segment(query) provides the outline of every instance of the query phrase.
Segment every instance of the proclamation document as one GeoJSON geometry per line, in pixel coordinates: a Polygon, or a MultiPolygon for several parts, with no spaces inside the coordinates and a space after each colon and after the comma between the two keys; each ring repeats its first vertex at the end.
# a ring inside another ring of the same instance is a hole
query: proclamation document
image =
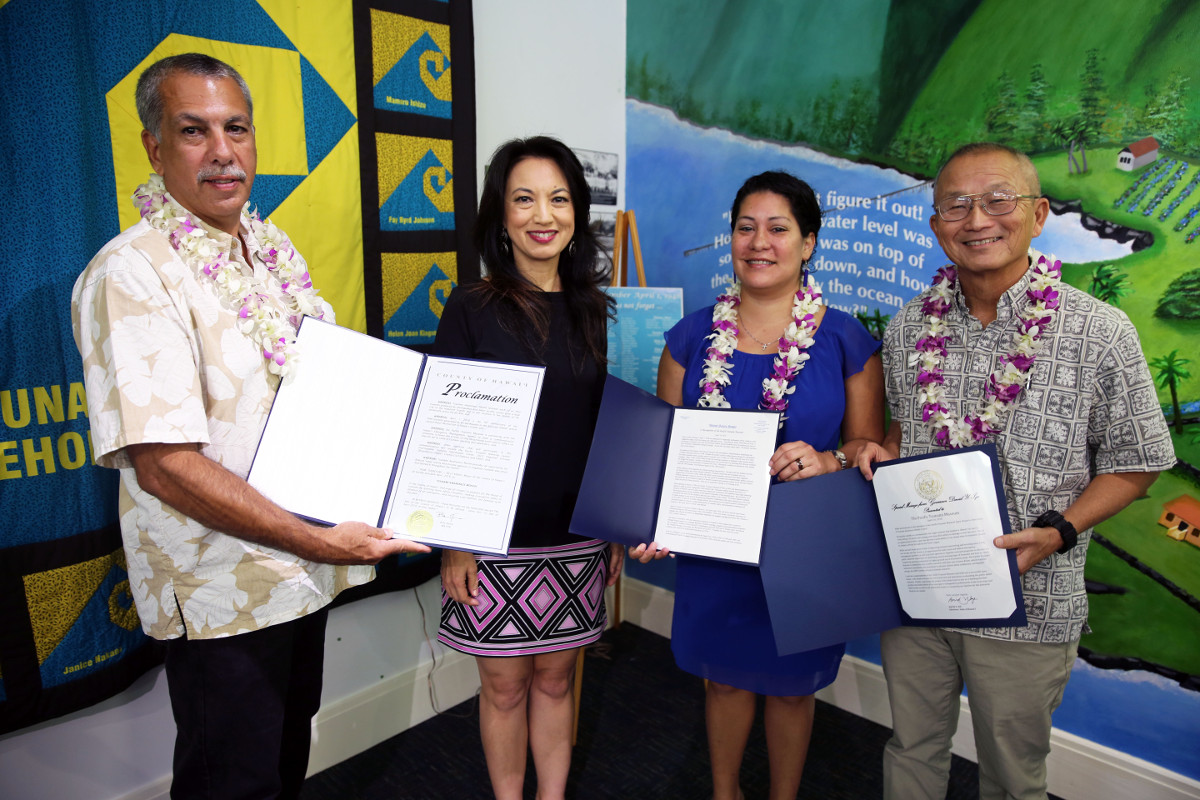
{"type": "Polygon", "coordinates": [[[323,524],[360,521],[391,528],[395,536],[441,547],[501,555],[506,554],[545,367],[429,356],[320,320],[305,317],[296,337],[300,356],[296,374],[277,392],[247,479],[259,492],[293,513],[323,524]]]}
{"type": "Polygon", "coordinates": [[[774,413],[694,409],[676,409],[673,417],[654,541],[676,552],[753,564],[758,564],[770,484],[769,462],[774,450],[780,415],[774,413]]]}
{"type": "Polygon", "coordinates": [[[425,376],[410,419],[411,432],[401,457],[385,524],[401,536],[437,546],[481,552],[506,551],[523,475],[525,458],[531,438],[542,374],[541,368],[434,357],[427,358],[425,376]]]}
{"type": "Polygon", "coordinates": [[[902,609],[911,617],[946,620],[1010,617],[1017,608],[1007,551],[993,546],[993,539],[1005,532],[998,503],[990,458],[983,452],[950,453],[936,458],[878,464],[872,482],[902,609]]]}

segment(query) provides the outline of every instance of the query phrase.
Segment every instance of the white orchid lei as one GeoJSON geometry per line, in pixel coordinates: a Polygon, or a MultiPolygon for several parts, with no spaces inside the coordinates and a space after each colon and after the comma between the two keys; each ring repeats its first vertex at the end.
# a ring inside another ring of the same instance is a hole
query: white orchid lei
{"type": "Polygon", "coordinates": [[[916,382],[923,420],[929,425],[934,441],[942,447],[955,448],[977,444],[999,429],[999,422],[1024,388],[1039,350],[1042,333],[1051,323],[1060,303],[1058,285],[1061,280],[1061,261],[1041,255],[1032,270],[1027,295],[1031,305],[1021,314],[1012,352],[1000,357],[999,367],[989,377],[984,396],[977,409],[961,418],[952,418],[945,400],[943,365],[947,353],[946,344],[949,334],[943,318],[951,303],[957,272],[953,264],[942,267],[934,276],[931,295],[922,302],[925,324],[916,344],[916,352],[909,356],[909,366],[919,365],[916,382]]]}
{"type": "MultiPolygon", "coordinates": [[[[809,275],[793,300],[792,319],[778,342],[779,352],[775,359],[771,376],[763,381],[763,395],[759,407],[766,410],[786,412],[788,396],[796,390],[790,384],[810,357],[807,352],[813,343],[817,315],[822,305],[822,293],[809,275]]],[[[712,333],[707,337],[712,342],[707,349],[703,376],[700,382],[703,391],[697,405],[706,408],[729,408],[730,404],[723,395],[723,388],[730,384],[731,358],[737,343],[741,283],[735,281],[714,304],[712,333]]]]}
{"type": "Polygon", "coordinates": [[[154,228],[164,234],[185,264],[212,279],[221,298],[238,311],[239,329],[259,345],[270,372],[286,379],[292,372],[299,358],[294,333],[304,315],[323,317],[323,311],[308,272],[304,268],[287,236],[268,220],[264,222],[246,204],[241,217],[261,246],[257,256],[279,284],[276,290],[260,278],[245,275],[236,262],[229,260],[227,252],[192,215],[167,193],[161,176],[154,174],[131,197],[142,217],[154,228]],[[286,308],[286,315],[269,299],[273,296],[286,308]]]}

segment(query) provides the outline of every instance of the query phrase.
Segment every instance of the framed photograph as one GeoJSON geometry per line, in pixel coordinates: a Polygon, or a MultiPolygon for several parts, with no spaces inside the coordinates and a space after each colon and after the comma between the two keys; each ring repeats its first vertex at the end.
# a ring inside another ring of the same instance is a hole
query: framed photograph
{"type": "Polygon", "coordinates": [[[592,195],[592,205],[602,205],[615,206],[617,202],[617,194],[619,173],[618,154],[586,150],[574,149],[575,153],[580,160],[584,169],[587,182],[592,195]]]}
{"type": "Polygon", "coordinates": [[[615,258],[614,248],[615,244],[616,212],[591,210],[589,228],[596,238],[602,252],[597,255],[597,269],[602,271],[607,269],[615,258]]]}

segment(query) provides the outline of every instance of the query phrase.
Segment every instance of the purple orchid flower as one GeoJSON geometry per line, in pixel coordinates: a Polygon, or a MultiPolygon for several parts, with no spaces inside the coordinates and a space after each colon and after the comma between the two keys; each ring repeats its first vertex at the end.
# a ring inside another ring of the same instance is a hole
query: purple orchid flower
{"type": "Polygon", "coordinates": [[[936,271],[932,284],[936,286],[944,282],[952,284],[956,281],[957,275],[956,268],[950,265],[946,265],[936,271]]]}
{"type": "Polygon", "coordinates": [[[970,426],[973,437],[978,441],[983,439],[994,430],[987,422],[980,418],[970,414],[966,419],[970,426]]]}
{"type": "Polygon", "coordinates": [[[943,336],[927,336],[918,340],[916,344],[916,349],[921,352],[937,353],[943,356],[947,354],[946,342],[948,337],[943,336]]]}
{"type": "Polygon", "coordinates": [[[1028,371],[1036,360],[1036,357],[1032,355],[1014,354],[1006,357],[1006,363],[1010,363],[1019,370],[1023,372],[1028,371]]]}
{"type": "Polygon", "coordinates": [[[925,299],[922,303],[922,311],[925,315],[930,316],[942,317],[950,307],[950,302],[944,298],[931,296],[925,299]]]}
{"type": "Polygon", "coordinates": [[[928,422],[936,413],[948,413],[948,408],[939,403],[926,403],[922,409],[922,414],[923,422],[928,422]]]}
{"type": "Polygon", "coordinates": [[[989,379],[989,385],[985,395],[994,397],[999,401],[1006,404],[1013,402],[1021,392],[1022,388],[1019,384],[1010,384],[1004,385],[997,382],[993,375],[989,379]]]}
{"type": "Polygon", "coordinates": [[[936,370],[921,370],[916,378],[916,382],[922,386],[927,386],[937,384],[944,384],[945,378],[941,371],[936,370]]]}

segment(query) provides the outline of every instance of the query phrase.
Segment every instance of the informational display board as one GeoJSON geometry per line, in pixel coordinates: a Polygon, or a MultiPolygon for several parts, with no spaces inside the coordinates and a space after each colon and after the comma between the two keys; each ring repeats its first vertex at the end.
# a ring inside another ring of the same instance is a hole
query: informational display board
{"type": "Polygon", "coordinates": [[[651,393],[656,391],[658,364],[664,345],[663,334],[681,319],[683,311],[683,290],[679,288],[611,287],[607,290],[617,300],[617,318],[609,323],[608,335],[609,373],[651,393]]]}

